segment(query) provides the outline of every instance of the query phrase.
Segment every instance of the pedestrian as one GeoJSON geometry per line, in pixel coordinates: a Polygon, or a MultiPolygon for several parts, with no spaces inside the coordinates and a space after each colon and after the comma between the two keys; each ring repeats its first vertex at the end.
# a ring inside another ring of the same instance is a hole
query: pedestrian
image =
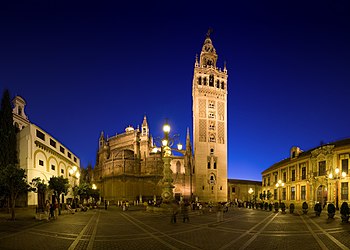
{"type": "Polygon", "coordinates": [[[49,200],[46,200],[45,209],[45,213],[47,221],[49,221],[50,217],[50,204],[49,200]]]}
{"type": "Polygon", "coordinates": [[[54,209],[54,218],[57,219],[58,219],[58,214],[59,210],[58,212],[59,207],[57,198],[55,198],[54,209]]]}
{"type": "Polygon", "coordinates": [[[222,222],[223,220],[223,208],[221,203],[219,201],[217,208],[217,222],[222,222]]]}
{"type": "Polygon", "coordinates": [[[176,201],[175,200],[172,204],[172,210],[171,223],[176,223],[176,216],[178,212],[178,205],[176,201]]]}
{"type": "Polygon", "coordinates": [[[105,209],[106,210],[107,210],[107,206],[108,206],[107,200],[104,201],[105,209]]]}
{"type": "Polygon", "coordinates": [[[72,209],[70,204],[68,203],[66,207],[68,211],[72,214],[74,214],[74,210],[72,209]]]}
{"type": "Polygon", "coordinates": [[[181,210],[183,217],[183,222],[185,223],[186,221],[189,222],[189,214],[188,212],[189,208],[189,204],[186,202],[182,204],[181,210]]]}
{"type": "Polygon", "coordinates": [[[54,208],[55,205],[54,204],[50,204],[50,218],[53,219],[54,219],[55,215],[54,214],[55,206],[54,208]]]}
{"type": "Polygon", "coordinates": [[[203,205],[200,203],[198,207],[199,215],[202,215],[203,213],[203,205]]]}

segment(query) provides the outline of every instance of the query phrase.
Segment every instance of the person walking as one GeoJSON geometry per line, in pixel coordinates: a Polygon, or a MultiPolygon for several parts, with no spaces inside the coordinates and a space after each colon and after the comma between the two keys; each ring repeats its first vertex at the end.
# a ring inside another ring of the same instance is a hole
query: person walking
{"type": "Polygon", "coordinates": [[[176,201],[175,200],[172,204],[172,212],[171,219],[171,223],[176,223],[176,218],[178,211],[178,205],[176,201]]]}
{"type": "Polygon", "coordinates": [[[189,222],[189,205],[186,201],[184,204],[183,202],[181,209],[183,217],[183,222],[185,223],[186,221],[189,222]]]}
{"type": "Polygon", "coordinates": [[[49,200],[46,200],[45,209],[45,213],[47,221],[51,220],[50,219],[50,204],[49,200]]]}
{"type": "Polygon", "coordinates": [[[221,203],[219,201],[217,208],[217,222],[222,222],[223,220],[223,207],[221,203]]]}
{"type": "Polygon", "coordinates": [[[56,197],[55,200],[55,201],[53,205],[54,205],[54,218],[57,219],[58,219],[58,217],[59,211],[58,212],[59,208],[58,205],[58,201],[56,197]]]}

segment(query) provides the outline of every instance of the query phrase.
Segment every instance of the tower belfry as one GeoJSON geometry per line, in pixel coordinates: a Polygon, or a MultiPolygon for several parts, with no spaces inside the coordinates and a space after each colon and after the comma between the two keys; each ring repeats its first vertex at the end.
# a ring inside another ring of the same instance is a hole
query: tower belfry
{"type": "Polygon", "coordinates": [[[209,30],[204,41],[200,55],[199,62],[196,56],[192,86],[193,108],[193,130],[194,152],[194,172],[195,184],[193,192],[201,201],[227,201],[227,92],[227,76],[226,63],[223,70],[219,69],[217,65],[218,56],[210,38],[211,30],[209,30]]]}

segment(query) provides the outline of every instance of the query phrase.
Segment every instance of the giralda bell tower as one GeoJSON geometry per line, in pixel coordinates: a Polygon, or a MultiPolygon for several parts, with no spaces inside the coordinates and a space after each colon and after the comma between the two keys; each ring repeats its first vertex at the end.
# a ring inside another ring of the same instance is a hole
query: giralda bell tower
{"type": "Polygon", "coordinates": [[[227,70],[225,64],[222,71],[216,66],[218,56],[210,38],[210,29],[206,36],[200,55],[199,62],[196,56],[193,79],[192,95],[193,99],[193,129],[194,151],[194,167],[193,171],[194,181],[194,195],[199,198],[199,201],[210,201],[214,202],[223,201],[227,201],[227,92],[227,70]]]}

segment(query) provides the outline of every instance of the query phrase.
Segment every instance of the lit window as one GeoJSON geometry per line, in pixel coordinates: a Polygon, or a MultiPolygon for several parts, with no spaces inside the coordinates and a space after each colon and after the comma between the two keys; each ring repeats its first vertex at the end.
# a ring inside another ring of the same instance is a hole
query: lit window
{"type": "Polygon", "coordinates": [[[348,200],[348,182],[342,182],[341,185],[341,199],[344,200],[348,200]]]}
{"type": "Polygon", "coordinates": [[[346,172],[344,173],[348,174],[348,159],[342,159],[342,165],[341,163],[342,167],[342,172],[346,172]]]}
{"type": "Polygon", "coordinates": [[[320,161],[319,164],[319,171],[318,175],[321,176],[327,175],[326,174],[326,161],[320,161]]]}
{"type": "Polygon", "coordinates": [[[295,200],[295,187],[291,187],[291,200],[295,200]]]}
{"type": "Polygon", "coordinates": [[[292,170],[292,181],[295,181],[295,170],[292,170]]]}
{"type": "Polygon", "coordinates": [[[306,178],[306,167],[302,167],[302,180],[305,180],[306,178]]]}

